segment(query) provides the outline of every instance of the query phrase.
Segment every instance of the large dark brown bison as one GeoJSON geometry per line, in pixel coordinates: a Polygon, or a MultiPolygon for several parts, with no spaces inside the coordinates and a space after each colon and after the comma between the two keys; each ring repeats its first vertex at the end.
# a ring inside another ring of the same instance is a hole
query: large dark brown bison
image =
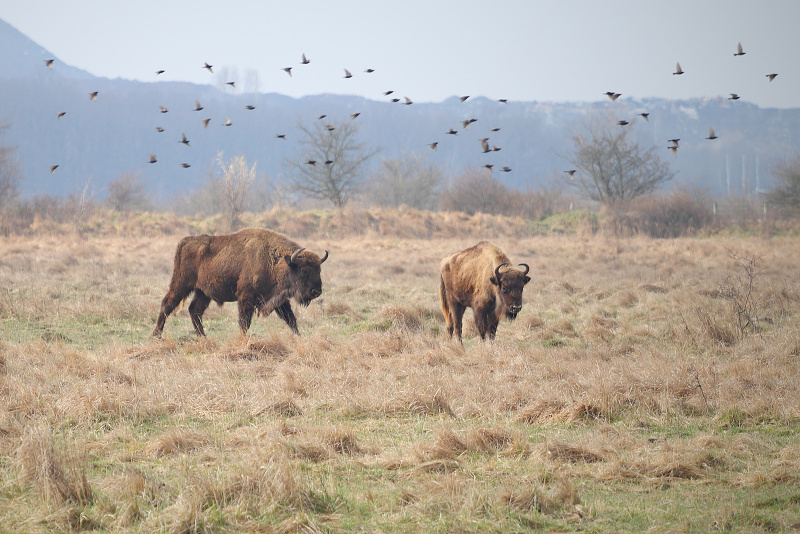
{"type": "Polygon", "coordinates": [[[528,264],[520,264],[524,271],[511,268],[510,260],[497,245],[484,241],[466,250],[451,255],[441,261],[440,300],[448,331],[451,338],[455,330],[458,341],[462,343],[462,319],[466,308],[472,308],[475,322],[483,341],[488,333],[490,340],[494,339],[499,321],[503,317],[513,320],[522,308],[522,295],[524,287],[530,280],[528,264]]]}
{"type": "Polygon", "coordinates": [[[163,299],[153,336],[159,336],[170,313],[194,292],[194,296],[188,309],[196,334],[205,336],[202,321],[202,315],[212,300],[219,304],[237,301],[239,310],[239,326],[244,334],[249,329],[253,313],[257,309],[260,314],[267,315],[274,311],[287,323],[294,333],[298,333],[297,322],[290,304],[290,297],[305,307],[322,293],[320,266],[328,257],[327,250],[323,257],[302,248],[282,234],[265,229],[249,228],[229,235],[213,236],[206,235],[185,237],[178,244],[175,256],[173,273],[168,292],[163,299]]]}

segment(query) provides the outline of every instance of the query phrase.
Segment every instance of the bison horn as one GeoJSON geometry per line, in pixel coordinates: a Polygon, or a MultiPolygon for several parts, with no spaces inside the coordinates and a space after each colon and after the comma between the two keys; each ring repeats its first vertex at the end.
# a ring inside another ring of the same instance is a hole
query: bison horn
{"type": "Polygon", "coordinates": [[[299,249],[293,253],[290,259],[290,263],[294,264],[296,261],[297,257],[301,252],[305,250],[305,248],[301,248],[299,249]]]}
{"type": "Polygon", "coordinates": [[[328,257],[328,252],[329,251],[325,250],[325,254],[324,255],[320,260],[320,264],[325,262],[328,257]]]}
{"type": "Polygon", "coordinates": [[[506,261],[505,263],[502,263],[495,268],[495,272],[494,270],[496,280],[499,282],[500,278],[500,276],[499,269],[504,266],[509,265],[506,261]]]}
{"type": "Polygon", "coordinates": [[[527,275],[529,271],[530,268],[529,267],[527,264],[522,263],[518,265],[525,268],[523,275],[527,275]]]}

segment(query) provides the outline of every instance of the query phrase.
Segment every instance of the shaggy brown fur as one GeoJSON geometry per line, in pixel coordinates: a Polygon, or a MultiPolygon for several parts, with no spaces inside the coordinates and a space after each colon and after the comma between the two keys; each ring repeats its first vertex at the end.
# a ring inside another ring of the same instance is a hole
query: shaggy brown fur
{"type": "Polygon", "coordinates": [[[483,341],[488,333],[490,339],[494,339],[499,321],[503,317],[513,320],[522,308],[522,294],[524,287],[531,279],[527,275],[529,268],[526,264],[519,264],[525,268],[524,272],[515,269],[503,268],[510,265],[510,260],[497,245],[484,241],[466,250],[451,255],[441,261],[440,296],[442,309],[450,336],[455,332],[458,340],[462,343],[462,319],[466,308],[472,308],[476,325],[483,341]]]}
{"type": "Polygon", "coordinates": [[[168,291],[163,300],[153,336],[159,336],[170,313],[194,291],[194,296],[189,306],[189,312],[196,334],[205,336],[202,321],[202,315],[212,300],[219,304],[237,301],[239,308],[239,326],[244,334],[249,328],[253,313],[257,308],[260,314],[267,315],[274,311],[287,323],[294,333],[298,333],[296,319],[290,304],[290,297],[304,306],[322,293],[320,266],[327,258],[327,250],[323,258],[303,249],[283,235],[266,229],[248,228],[232,234],[217,236],[202,235],[185,237],[178,244],[175,256],[173,274],[168,291]]]}

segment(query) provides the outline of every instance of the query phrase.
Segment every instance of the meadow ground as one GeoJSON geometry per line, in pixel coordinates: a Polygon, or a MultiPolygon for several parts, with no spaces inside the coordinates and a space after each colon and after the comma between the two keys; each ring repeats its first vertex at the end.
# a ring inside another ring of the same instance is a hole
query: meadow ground
{"type": "Polygon", "coordinates": [[[307,308],[295,307],[302,336],[294,336],[278,317],[256,318],[247,338],[238,335],[235,304],[208,308],[205,341],[195,338],[185,310],[168,319],[162,340],[149,337],[171,273],[174,248],[181,235],[75,235],[45,232],[0,240],[0,532],[98,531],[131,532],[521,532],[788,532],[800,529],[800,239],[772,237],[609,238],[597,233],[515,237],[513,232],[490,231],[426,239],[394,235],[384,228],[342,238],[320,232],[290,236],[313,251],[331,251],[323,269],[324,294],[307,308]],[[501,322],[496,343],[480,344],[468,310],[463,349],[447,337],[438,302],[439,260],[488,236],[515,261],[530,264],[532,280],[525,290],[523,310],[515,322],[501,322]]]}

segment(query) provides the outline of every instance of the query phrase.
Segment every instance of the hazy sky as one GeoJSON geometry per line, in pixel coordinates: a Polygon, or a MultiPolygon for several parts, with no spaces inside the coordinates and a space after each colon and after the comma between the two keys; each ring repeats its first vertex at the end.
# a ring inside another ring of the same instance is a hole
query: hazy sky
{"type": "Polygon", "coordinates": [[[619,0],[604,2],[597,0],[393,0],[226,0],[140,0],[123,2],[116,0],[21,0],[0,6],[0,17],[65,62],[99,76],[147,81],[182,80],[198,83],[238,82],[236,91],[253,88],[256,75],[258,91],[298,96],[323,93],[354,94],[383,101],[386,89],[420,102],[467,95],[530,101],[592,101],[604,99],[606,91],[620,92],[627,97],[658,97],[680,99],[738,93],[742,99],[764,107],[800,107],[800,0],[619,0]],[[205,61],[215,66],[215,76],[201,68],[205,61]],[[733,57],[740,40],[747,55],[733,57]],[[770,84],[764,75],[775,72],[780,75],[770,84]],[[678,61],[686,74],[672,75],[678,61]],[[306,54],[312,63],[300,65],[301,53],[306,54]],[[349,80],[343,77],[345,67],[354,74],[349,80]],[[293,67],[291,79],[281,68],[293,67]],[[155,69],[167,71],[157,78],[155,69]]]}

